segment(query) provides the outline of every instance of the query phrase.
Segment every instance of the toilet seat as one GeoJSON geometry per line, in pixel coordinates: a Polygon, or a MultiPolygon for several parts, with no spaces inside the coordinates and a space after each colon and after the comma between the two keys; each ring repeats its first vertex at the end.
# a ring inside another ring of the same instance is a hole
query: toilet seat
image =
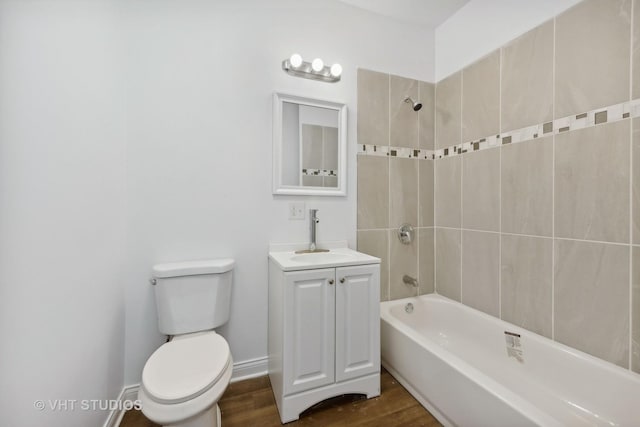
{"type": "Polygon", "coordinates": [[[231,356],[228,344],[224,339],[213,331],[177,337],[173,340],[162,345],[159,349],[155,351],[144,366],[142,377],[142,387],[149,398],[161,404],[175,404],[188,401],[204,393],[216,384],[227,371],[231,362],[231,356]]]}
{"type": "Polygon", "coordinates": [[[141,403],[141,409],[145,416],[156,423],[163,425],[174,425],[182,423],[188,423],[189,421],[215,406],[228,386],[233,372],[233,364],[232,359],[219,381],[210,388],[201,394],[189,400],[179,403],[168,404],[157,402],[145,392],[144,386],[139,389],[138,394],[138,398],[141,403]]]}

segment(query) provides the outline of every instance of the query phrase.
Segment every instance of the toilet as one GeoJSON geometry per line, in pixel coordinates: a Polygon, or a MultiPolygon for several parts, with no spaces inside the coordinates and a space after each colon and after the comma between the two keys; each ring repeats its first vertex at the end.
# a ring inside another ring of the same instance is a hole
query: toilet
{"type": "Polygon", "coordinates": [[[166,426],[189,427],[217,427],[221,425],[218,402],[229,383],[233,368],[233,363],[229,347],[225,339],[213,330],[229,320],[232,278],[234,259],[211,260],[161,264],[153,266],[153,280],[160,332],[169,336],[170,340],[158,348],[147,361],[143,369],[141,386],[138,395],[144,415],[153,422],[166,426]]]}

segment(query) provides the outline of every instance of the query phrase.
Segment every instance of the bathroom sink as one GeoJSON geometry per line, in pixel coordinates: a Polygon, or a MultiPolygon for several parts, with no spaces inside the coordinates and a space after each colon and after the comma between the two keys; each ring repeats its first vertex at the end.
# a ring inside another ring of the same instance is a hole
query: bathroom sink
{"type": "Polygon", "coordinates": [[[337,247],[329,250],[310,252],[302,253],[289,250],[287,251],[273,251],[269,252],[269,258],[276,263],[281,270],[286,271],[292,271],[323,268],[337,267],[353,265],[358,265],[375,264],[380,263],[380,259],[345,247],[337,247]]]}
{"type": "Polygon", "coordinates": [[[296,262],[308,263],[321,264],[339,262],[347,262],[352,259],[353,259],[353,255],[348,253],[326,252],[316,252],[316,253],[294,254],[290,259],[291,261],[296,262]]]}

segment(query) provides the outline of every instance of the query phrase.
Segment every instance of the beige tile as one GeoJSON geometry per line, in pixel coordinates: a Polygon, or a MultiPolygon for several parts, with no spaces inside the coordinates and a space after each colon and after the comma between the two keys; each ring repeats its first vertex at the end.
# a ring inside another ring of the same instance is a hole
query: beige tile
{"type": "Polygon", "coordinates": [[[405,223],[408,223],[415,227],[417,226],[418,204],[418,161],[414,159],[391,157],[390,160],[390,228],[396,228],[405,223]]]}
{"type": "MultiPolygon", "coordinates": [[[[634,244],[640,244],[640,118],[635,118],[632,123],[633,129],[633,139],[632,143],[633,157],[632,191],[633,211],[633,240],[634,244]]],[[[640,5],[637,6],[640,10],[640,5]]],[[[640,27],[640,21],[638,21],[640,27]]]]}
{"type": "Polygon", "coordinates": [[[323,169],[338,170],[338,128],[330,127],[323,127],[323,169]]]}
{"type": "Polygon", "coordinates": [[[503,132],[550,121],[553,117],[553,80],[554,24],[551,20],[524,34],[505,46],[502,51],[501,96],[501,131],[503,132]]]}
{"type": "Polygon", "coordinates": [[[500,121],[499,101],[500,97],[500,51],[498,50],[462,70],[463,87],[462,94],[462,141],[466,142],[482,138],[499,133],[500,121]]]}
{"type": "Polygon", "coordinates": [[[553,240],[548,238],[541,238],[524,236],[502,235],[501,260],[501,311],[502,319],[519,326],[549,338],[552,338],[552,276],[553,240]]]}
{"type": "Polygon", "coordinates": [[[628,120],[557,134],[555,148],[555,236],[560,237],[615,242],[629,242],[629,178],[630,174],[629,157],[630,124],[628,120]]]}
{"type": "Polygon", "coordinates": [[[322,159],[323,159],[323,126],[303,124],[301,129],[302,137],[302,168],[309,169],[319,169],[323,167],[322,159]]]}
{"type": "Polygon", "coordinates": [[[420,228],[418,232],[419,258],[418,264],[419,274],[419,293],[420,295],[434,292],[434,282],[435,278],[434,273],[434,239],[435,237],[433,228],[420,228]]]}
{"type": "Polygon", "coordinates": [[[358,144],[389,145],[389,75],[385,73],[381,73],[358,68],[357,82],[358,102],[357,126],[358,138],[358,144]]]}
{"type": "Polygon", "coordinates": [[[404,275],[408,275],[414,278],[418,278],[418,242],[416,238],[408,245],[402,244],[398,238],[396,229],[389,230],[390,252],[390,299],[393,300],[418,295],[418,289],[404,283],[402,279],[404,275]]]}
{"type": "Polygon", "coordinates": [[[556,240],[555,245],[554,324],[556,340],[565,344],[626,368],[629,364],[629,264],[630,250],[628,246],[565,240],[556,240]]]}
{"type": "Polygon", "coordinates": [[[462,255],[461,300],[464,304],[494,316],[499,316],[499,280],[500,250],[500,235],[496,233],[490,233],[462,230],[462,255]]]}
{"type": "Polygon", "coordinates": [[[414,111],[411,104],[403,101],[408,96],[415,100],[419,99],[418,81],[398,76],[390,75],[390,146],[418,148],[418,112],[414,111]]]}
{"type": "Polygon", "coordinates": [[[389,253],[388,230],[367,230],[357,232],[357,250],[364,253],[377,257],[381,259],[380,270],[380,300],[385,301],[389,299],[389,253]]]}
{"type": "Polygon", "coordinates": [[[632,370],[635,372],[640,373],[640,247],[634,246],[632,250],[633,256],[632,276],[633,280],[632,295],[632,359],[632,370]]]}
{"type": "Polygon", "coordinates": [[[460,302],[461,292],[461,230],[457,229],[451,229],[435,228],[436,242],[436,253],[435,258],[436,270],[435,275],[436,279],[435,284],[435,288],[437,293],[460,302]]]}
{"type": "Polygon", "coordinates": [[[555,95],[555,117],[563,117],[622,102],[629,99],[630,63],[630,34],[631,0],[585,0],[560,15],[556,18],[555,95]]]}
{"type": "Polygon", "coordinates": [[[316,187],[323,187],[323,177],[321,176],[307,175],[302,177],[302,184],[303,186],[316,187]]]}
{"type": "Polygon", "coordinates": [[[389,224],[389,159],[386,157],[379,157],[358,155],[357,158],[357,208],[358,212],[357,223],[358,229],[388,228],[389,224]]]}
{"type": "Polygon", "coordinates": [[[419,209],[418,226],[422,227],[433,226],[434,222],[434,162],[429,160],[418,160],[419,168],[419,209]]]}
{"type": "Polygon", "coordinates": [[[461,115],[462,73],[458,72],[436,83],[435,92],[435,106],[436,110],[435,127],[435,144],[437,149],[442,148],[461,143],[461,115]]]}
{"type": "Polygon", "coordinates": [[[543,236],[552,236],[553,168],[553,136],[515,144],[502,145],[501,174],[501,208],[502,232],[543,236]]]}
{"type": "Polygon", "coordinates": [[[434,162],[435,174],[435,224],[438,226],[451,227],[457,228],[461,227],[461,165],[462,161],[460,156],[456,156],[439,159],[434,162]]]}
{"type": "Polygon", "coordinates": [[[632,86],[632,99],[640,98],[640,72],[637,71],[640,70],[640,0],[634,0],[633,11],[633,47],[632,66],[633,71],[632,79],[633,77],[632,86]]]}
{"type": "Polygon", "coordinates": [[[338,179],[337,177],[329,176],[325,176],[323,180],[323,186],[325,187],[329,187],[336,188],[338,184],[338,179]]]}
{"type": "Polygon", "coordinates": [[[463,228],[490,231],[499,231],[500,221],[500,149],[494,148],[466,154],[462,156],[463,169],[462,204],[462,210],[463,214],[462,223],[463,228]]]}
{"type": "Polygon", "coordinates": [[[435,84],[421,81],[419,83],[419,98],[423,105],[422,109],[418,112],[419,120],[419,148],[422,149],[434,150],[435,146],[435,124],[435,84]]]}

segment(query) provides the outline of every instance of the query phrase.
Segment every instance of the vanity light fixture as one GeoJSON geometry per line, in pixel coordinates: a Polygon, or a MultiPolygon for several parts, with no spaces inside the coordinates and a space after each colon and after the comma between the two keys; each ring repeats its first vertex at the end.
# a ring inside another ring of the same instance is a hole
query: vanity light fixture
{"type": "Polygon", "coordinates": [[[325,65],[322,59],[316,58],[311,62],[303,61],[302,57],[299,54],[293,53],[290,58],[286,59],[282,62],[282,67],[284,71],[293,76],[334,83],[340,81],[342,72],[342,66],[337,63],[330,66],[325,65]]]}

